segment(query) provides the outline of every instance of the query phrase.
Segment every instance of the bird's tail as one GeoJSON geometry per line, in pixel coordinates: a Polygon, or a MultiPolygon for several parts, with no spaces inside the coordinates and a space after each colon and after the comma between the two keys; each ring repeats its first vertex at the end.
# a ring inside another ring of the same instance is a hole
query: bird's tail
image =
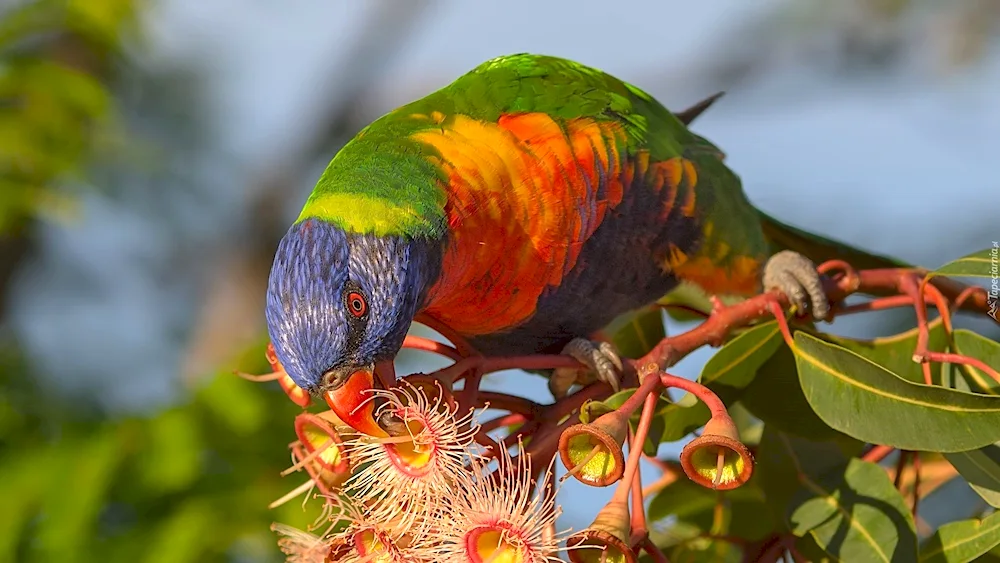
{"type": "Polygon", "coordinates": [[[771,254],[783,250],[792,250],[809,258],[817,264],[830,260],[843,260],[857,269],[902,268],[914,267],[897,259],[872,253],[841,242],[825,238],[781,222],[763,212],[758,210],[765,236],[771,246],[771,254]]]}

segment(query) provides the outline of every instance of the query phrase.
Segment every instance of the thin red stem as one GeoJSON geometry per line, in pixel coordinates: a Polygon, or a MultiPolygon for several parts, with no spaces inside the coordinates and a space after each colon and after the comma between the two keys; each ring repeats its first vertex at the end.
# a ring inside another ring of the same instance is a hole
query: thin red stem
{"type": "Polygon", "coordinates": [[[277,371],[266,374],[255,375],[240,371],[234,369],[233,373],[243,379],[254,382],[264,382],[275,381],[282,378],[285,374],[284,372],[279,372],[277,371]]]}
{"type": "Polygon", "coordinates": [[[837,314],[849,314],[872,311],[884,310],[913,305],[913,300],[910,296],[904,295],[891,296],[880,298],[858,304],[842,306],[836,309],[837,314]]]}
{"type": "Polygon", "coordinates": [[[951,313],[947,301],[938,289],[933,285],[925,283],[921,285],[921,291],[929,293],[933,303],[938,310],[940,316],[946,333],[950,335],[952,331],[951,313]]]}
{"type": "Polygon", "coordinates": [[[572,414],[588,401],[592,400],[597,401],[602,400],[610,396],[613,391],[611,387],[607,384],[602,382],[596,382],[543,408],[544,417],[549,420],[558,420],[564,417],[572,414]]]}
{"type": "Polygon", "coordinates": [[[879,463],[894,451],[895,451],[895,447],[884,445],[877,445],[862,456],[862,460],[873,463],[879,463]]]}
{"type": "MultiPolygon", "coordinates": [[[[903,276],[900,280],[898,288],[912,298],[914,302],[913,305],[916,316],[918,330],[915,357],[927,351],[927,346],[929,339],[929,332],[926,307],[926,304],[921,294],[920,287],[912,276],[903,276]]],[[[919,358],[923,374],[924,383],[928,385],[933,385],[933,381],[929,363],[925,358],[919,358]]]]}
{"type": "Polygon", "coordinates": [[[513,369],[538,370],[554,369],[563,367],[576,368],[586,367],[570,356],[537,354],[535,355],[483,358],[483,369],[485,373],[513,369]]]}
{"type": "Polygon", "coordinates": [[[769,309],[779,327],[779,329],[785,342],[791,349],[795,349],[794,340],[793,338],[783,310],[778,302],[773,300],[768,303],[769,309]]]}
{"type": "Polygon", "coordinates": [[[479,355],[478,351],[462,336],[448,326],[429,316],[424,314],[420,314],[416,317],[415,322],[421,323],[437,332],[453,343],[458,352],[464,357],[479,355]]]}
{"type": "Polygon", "coordinates": [[[467,375],[464,381],[464,386],[461,393],[457,399],[459,404],[464,407],[474,405],[480,393],[479,387],[484,376],[482,369],[473,369],[467,375]]]}
{"type": "Polygon", "coordinates": [[[897,462],[896,471],[894,479],[894,486],[896,489],[901,491],[902,481],[902,476],[906,465],[907,459],[912,452],[907,451],[901,451],[897,462]]]}
{"type": "Polygon", "coordinates": [[[484,422],[481,427],[484,432],[489,432],[501,428],[518,424],[524,424],[528,419],[524,414],[518,413],[509,413],[511,414],[502,415],[484,422]]]}
{"type": "Polygon", "coordinates": [[[647,536],[643,542],[642,549],[648,554],[649,554],[655,563],[670,563],[669,560],[663,552],[653,543],[651,539],[647,536]]]}
{"type": "MultiPolygon", "coordinates": [[[[632,479],[631,488],[632,505],[630,526],[632,531],[632,545],[636,545],[637,540],[645,540],[648,536],[648,531],[642,489],[641,469],[639,465],[639,460],[643,455],[642,451],[645,439],[645,435],[648,431],[648,424],[646,431],[641,436],[637,430],[630,441],[629,462],[635,457],[634,475],[632,479]]],[[[652,421],[652,414],[656,408],[658,395],[650,392],[644,396],[643,412],[640,416],[640,426],[644,417],[652,421]]],[[[658,378],[652,377],[647,377],[647,381],[652,380],[658,384],[658,378]]],[[[646,381],[640,389],[646,387],[646,381]]],[[[640,394],[638,390],[633,396],[640,394]]],[[[626,465],[626,473],[630,466],[626,465]]],[[[655,384],[652,388],[656,388],[655,384]]]]}
{"type": "Polygon", "coordinates": [[[427,338],[411,335],[407,335],[404,339],[403,348],[424,351],[433,353],[447,357],[455,361],[462,359],[463,357],[456,348],[440,342],[427,338]]]}
{"type": "Polygon", "coordinates": [[[931,362],[946,363],[969,365],[984,372],[1000,384],[1000,373],[981,360],[959,354],[927,351],[923,353],[923,358],[931,362]]]}
{"type": "Polygon", "coordinates": [[[629,449],[629,454],[622,479],[618,484],[611,502],[627,503],[632,481],[636,476],[642,451],[642,445],[648,435],[656,405],[656,395],[649,394],[643,407],[633,440],[629,449]]]}
{"type": "Polygon", "coordinates": [[[510,436],[505,439],[505,442],[514,442],[526,436],[533,435],[541,427],[541,423],[536,420],[529,420],[510,436]]]}
{"type": "Polygon", "coordinates": [[[689,392],[693,394],[709,408],[713,418],[717,416],[729,417],[727,409],[721,399],[710,389],[699,383],[666,373],[667,372],[660,372],[659,377],[664,386],[670,388],[678,388],[689,392]]]}
{"type": "Polygon", "coordinates": [[[641,471],[641,467],[637,469],[636,478],[632,480],[631,495],[631,515],[632,544],[636,545],[639,541],[644,540],[648,533],[642,490],[641,471]]]}
{"type": "Polygon", "coordinates": [[[580,368],[584,366],[570,356],[535,354],[537,355],[491,357],[475,356],[466,357],[432,374],[444,382],[453,383],[459,379],[461,375],[478,367],[484,374],[511,369],[538,370],[556,369],[562,367],[571,367],[580,368]]]}
{"type": "Polygon", "coordinates": [[[629,398],[624,401],[617,411],[627,416],[629,416],[646,401],[651,394],[656,393],[654,397],[654,406],[663,382],[657,377],[647,377],[643,382],[629,398]]]}
{"type": "Polygon", "coordinates": [[[488,435],[486,431],[481,428],[476,434],[475,437],[476,442],[482,446],[486,447],[492,452],[497,452],[500,446],[493,438],[488,435]]]}
{"type": "Polygon", "coordinates": [[[529,399],[523,397],[495,391],[480,391],[477,397],[476,404],[482,407],[489,406],[489,408],[503,410],[524,415],[529,417],[543,408],[543,406],[529,399]]]}

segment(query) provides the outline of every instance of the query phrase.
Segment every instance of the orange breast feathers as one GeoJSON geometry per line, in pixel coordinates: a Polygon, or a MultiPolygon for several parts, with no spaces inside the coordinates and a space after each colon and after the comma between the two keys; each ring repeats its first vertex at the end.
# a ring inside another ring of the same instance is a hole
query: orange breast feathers
{"type": "MultiPolygon", "coordinates": [[[[424,312],[464,335],[487,334],[514,327],[531,317],[545,288],[559,285],[564,275],[574,267],[584,242],[599,227],[607,212],[621,202],[629,174],[623,174],[623,156],[617,151],[624,146],[624,132],[615,123],[578,119],[559,125],[545,113],[504,115],[495,123],[485,123],[459,114],[442,127],[418,132],[415,138],[434,147],[440,155],[433,160],[448,176],[446,212],[450,223],[450,241],[444,260],[442,277],[431,290],[429,304],[424,312]]],[[[440,121],[441,115],[432,115],[429,120],[440,121]]]]}

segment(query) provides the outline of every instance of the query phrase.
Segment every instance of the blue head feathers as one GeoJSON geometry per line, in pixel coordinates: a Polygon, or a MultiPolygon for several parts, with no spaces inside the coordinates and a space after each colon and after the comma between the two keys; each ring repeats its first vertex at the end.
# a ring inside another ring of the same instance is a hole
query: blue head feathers
{"type": "Polygon", "coordinates": [[[269,334],[278,358],[293,381],[308,392],[316,393],[342,379],[356,369],[371,368],[375,362],[390,359],[398,352],[407,331],[429,288],[437,280],[441,262],[441,245],[428,240],[348,233],[320,219],[308,219],[292,226],[279,244],[270,275],[266,301],[266,316],[269,334]]]}

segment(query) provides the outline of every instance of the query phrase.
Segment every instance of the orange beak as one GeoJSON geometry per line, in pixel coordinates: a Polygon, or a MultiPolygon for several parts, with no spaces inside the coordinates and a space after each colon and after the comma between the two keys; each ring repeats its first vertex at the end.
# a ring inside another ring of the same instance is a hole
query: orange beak
{"type": "Polygon", "coordinates": [[[376,437],[387,437],[388,433],[377,424],[373,415],[375,403],[371,398],[370,393],[374,388],[374,376],[371,370],[363,369],[354,372],[342,386],[335,390],[329,391],[324,394],[325,399],[333,412],[342,420],[357,431],[376,437]]]}

